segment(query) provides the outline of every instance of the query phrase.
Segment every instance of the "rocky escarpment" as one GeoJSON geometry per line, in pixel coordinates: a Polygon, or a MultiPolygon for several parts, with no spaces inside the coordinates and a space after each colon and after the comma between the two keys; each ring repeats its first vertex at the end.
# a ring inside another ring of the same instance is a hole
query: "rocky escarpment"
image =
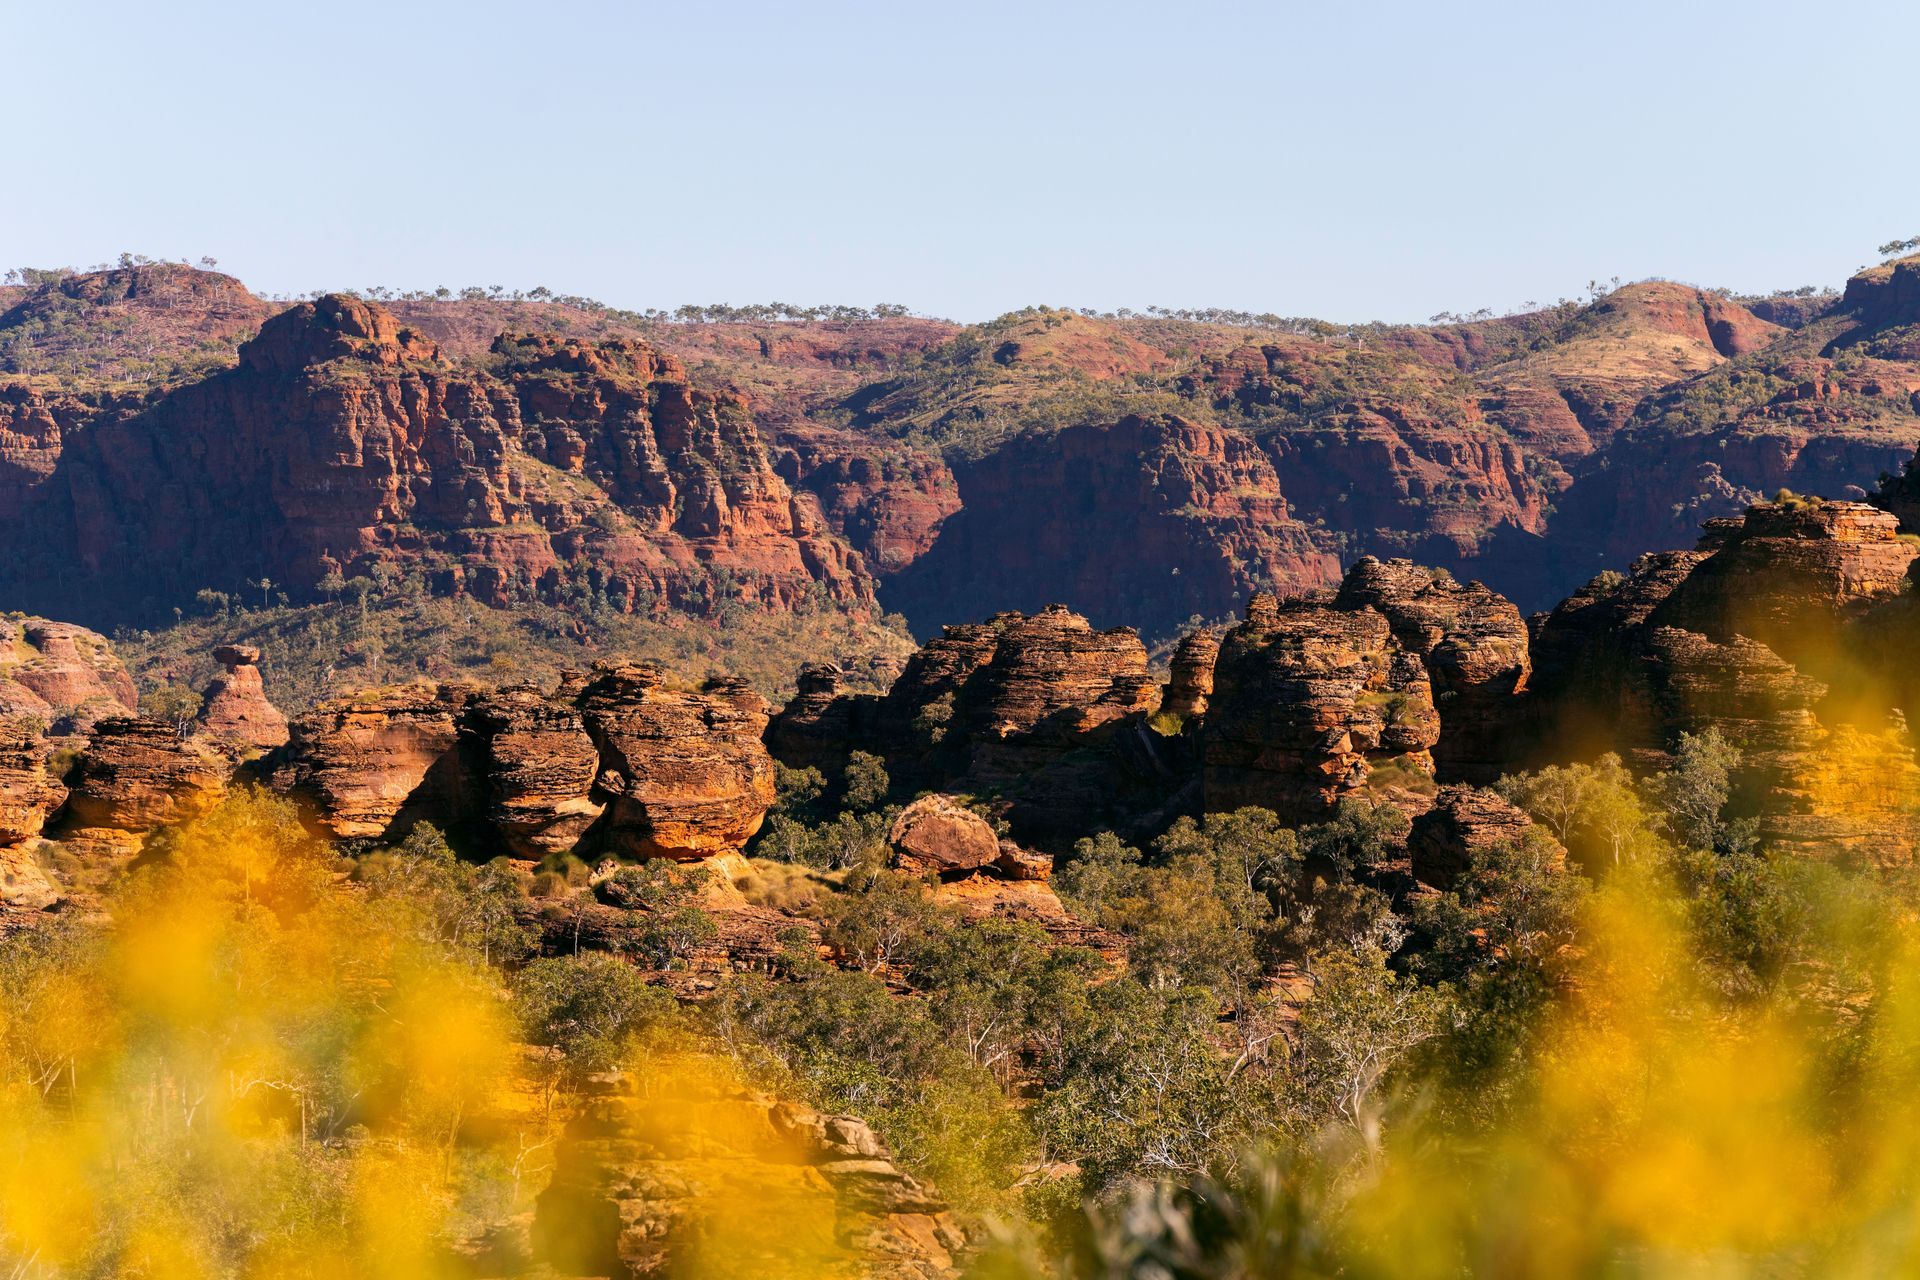
{"type": "Polygon", "coordinates": [[[553,1177],[538,1201],[532,1237],[536,1255],[564,1274],[637,1277],[687,1269],[715,1275],[809,1275],[927,1280],[956,1275],[968,1237],[956,1216],[936,1193],[899,1168],[878,1136],[859,1118],[829,1115],[732,1084],[716,1062],[669,1062],[649,1074],[644,1091],[618,1077],[600,1077],[557,1149],[553,1177]]]}
{"type": "Polygon", "coordinates": [[[708,611],[730,602],[777,610],[817,598],[858,610],[872,601],[872,582],[860,557],[825,527],[816,498],[787,486],[740,398],[693,389],[676,362],[635,339],[591,343],[543,336],[502,337],[493,374],[457,368],[377,305],[331,296],[276,315],[240,352],[239,366],[171,392],[143,413],[104,423],[64,441],[53,469],[19,501],[0,509],[0,529],[19,551],[0,571],[0,584],[20,599],[84,600],[97,613],[124,616],[190,600],[198,589],[265,581],[307,599],[329,575],[366,576],[387,565],[447,592],[466,591],[490,603],[589,596],[626,612],[708,611]]]}
{"type": "Polygon", "coordinates": [[[888,580],[883,598],[919,626],[1005,608],[1036,609],[1050,601],[1065,601],[1100,622],[1133,624],[1151,636],[1169,635],[1190,617],[1228,614],[1262,584],[1316,585],[1333,581],[1339,569],[1329,541],[1293,517],[1272,462],[1251,437],[1191,418],[1129,416],[1111,425],[1076,426],[1019,440],[957,470],[961,509],[947,517],[932,548],[888,580]]]}
{"type": "MultiPolygon", "coordinates": [[[[1583,468],[1578,482],[1562,500],[1551,535],[1560,560],[1576,578],[1629,560],[1651,547],[1686,545],[1707,519],[1732,517],[1784,488],[1834,498],[1864,498],[1883,473],[1898,473],[1920,442],[1920,314],[1910,281],[1920,277],[1920,260],[1909,259],[1860,272],[1833,309],[1760,348],[1744,351],[1698,376],[1646,394],[1607,449],[1583,468]]],[[[1539,580],[1545,592],[1572,587],[1549,573],[1539,580]]]]}

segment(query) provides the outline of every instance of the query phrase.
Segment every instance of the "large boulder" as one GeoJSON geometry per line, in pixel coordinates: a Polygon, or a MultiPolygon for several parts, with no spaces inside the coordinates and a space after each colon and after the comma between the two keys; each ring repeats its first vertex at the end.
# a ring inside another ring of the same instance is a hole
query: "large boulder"
{"type": "Polygon", "coordinates": [[[448,823],[461,812],[462,775],[456,747],[463,709],[477,691],[464,686],[409,685],[371,690],[323,702],[291,725],[289,743],[275,756],[270,778],[276,790],[301,792],[315,803],[319,822],[336,838],[378,838],[394,834],[404,814],[448,823]]]}
{"type": "Polygon", "coordinates": [[[919,798],[902,811],[891,826],[888,837],[897,867],[917,873],[931,872],[945,874],[968,871],[994,864],[1001,856],[1000,841],[992,826],[983,818],[946,795],[934,794],[919,798]]]}

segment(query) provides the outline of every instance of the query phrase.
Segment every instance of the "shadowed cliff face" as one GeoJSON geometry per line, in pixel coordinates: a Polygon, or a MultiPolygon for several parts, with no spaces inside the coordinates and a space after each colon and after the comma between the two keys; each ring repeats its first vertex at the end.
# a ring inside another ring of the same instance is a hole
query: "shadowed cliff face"
{"type": "Polygon", "coordinates": [[[1035,609],[1054,600],[1072,601],[1099,623],[1135,625],[1151,636],[1170,634],[1191,615],[1216,616],[1257,590],[1280,582],[1305,588],[1334,581],[1339,563],[1322,538],[1292,516],[1271,459],[1248,437],[1178,417],[1128,417],[1110,426],[1079,427],[1017,442],[959,470],[960,510],[946,519],[932,548],[888,579],[884,600],[923,627],[954,616],[980,616],[1002,608],[1035,609]]]}

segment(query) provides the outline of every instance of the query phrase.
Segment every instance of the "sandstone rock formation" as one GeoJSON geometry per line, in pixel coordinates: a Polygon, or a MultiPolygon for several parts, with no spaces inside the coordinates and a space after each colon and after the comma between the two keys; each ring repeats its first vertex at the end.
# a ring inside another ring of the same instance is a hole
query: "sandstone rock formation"
{"type": "Polygon", "coordinates": [[[213,809],[224,796],[235,769],[232,760],[202,740],[182,737],[174,725],[152,719],[121,716],[100,721],[71,774],[63,829],[99,830],[139,834],[194,819],[213,809]]]}
{"type": "Polygon", "coordinates": [[[259,667],[260,651],[254,646],[230,644],[217,647],[213,656],[223,667],[202,693],[203,703],[197,718],[202,730],[243,750],[268,751],[286,743],[290,731],[285,717],[268,699],[259,667]]]}
{"type": "Polygon", "coordinates": [[[1616,745],[1656,765],[1681,732],[1717,727],[1774,770],[1820,736],[1814,713],[1833,680],[1853,681],[1860,663],[1849,657],[1855,638],[1879,609],[1897,605],[1920,548],[1897,538],[1895,517],[1860,503],[1798,501],[1755,505],[1741,519],[1712,522],[1696,551],[1644,557],[1627,577],[1598,578],[1543,620],[1534,641],[1542,719],[1552,734],[1616,745]]]}
{"type": "Polygon", "coordinates": [[[134,683],[105,638],[85,628],[41,618],[0,616],[0,715],[36,715],[46,727],[86,727],[102,716],[128,714],[136,709],[138,699],[134,683]]]}
{"type": "Polygon", "coordinates": [[[290,726],[290,740],[269,766],[272,784],[277,790],[299,792],[315,802],[317,820],[336,838],[381,838],[393,835],[417,817],[449,824],[467,808],[456,745],[462,712],[477,691],[467,687],[414,685],[373,690],[323,702],[290,726]]]}
{"type": "Polygon", "coordinates": [[[1155,709],[1159,692],[1147,674],[1144,646],[1131,626],[1101,631],[1060,605],[1050,605],[1031,618],[1012,614],[996,615],[998,636],[991,661],[984,667],[965,707],[968,733],[977,741],[1002,741],[1035,734],[1078,735],[1136,713],[1155,709]]]}
{"type": "Polygon", "coordinates": [[[1790,659],[1818,657],[1833,645],[1839,627],[1877,603],[1903,592],[1909,568],[1920,555],[1920,545],[1899,538],[1897,517],[1864,503],[1809,500],[1757,504],[1737,519],[1710,521],[1700,549],[1711,551],[1661,605],[1652,620],[1713,636],[1744,635],[1768,645],[1790,659]]]}
{"type": "Polygon", "coordinates": [[[1528,628],[1517,607],[1481,583],[1458,584],[1445,570],[1425,569],[1401,559],[1385,561],[1362,556],[1343,581],[1333,603],[1344,610],[1371,607],[1386,617],[1399,644],[1421,658],[1430,676],[1443,727],[1433,755],[1441,777],[1487,782],[1497,777],[1510,751],[1508,741],[1519,714],[1518,697],[1526,688],[1531,669],[1528,628]]]}
{"type": "Polygon", "coordinates": [[[833,663],[808,663],[798,671],[795,696],[771,719],[765,740],[770,751],[779,761],[796,768],[816,768],[831,777],[838,774],[853,749],[869,749],[884,736],[878,718],[881,696],[846,691],[841,669],[833,663]]]}
{"type": "Polygon", "coordinates": [[[772,761],[761,742],[769,708],[744,682],[718,677],[694,693],[668,688],[657,666],[619,662],[597,665],[590,678],[566,678],[552,694],[522,685],[487,693],[465,685],[404,685],[326,702],[293,724],[290,741],[263,768],[275,788],[311,799],[319,822],[337,838],[392,838],[421,819],[528,858],[563,852],[698,860],[735,852],[756,832],[774,796],[772,761]]]}
{"type": "Polygon", "coordinates": [[[911,786],[992,794],[997,815],[1005,817],[1022,837],[1043,840],[1094,821],[1157,808],[1184,779],[1176,756],[1186,749],[1147,729],[1145,720],[1158,704],[1159,688],[1147,670],[1146,648],[1132,628],[1101,630],[1058,605],[1034,614],[1002,613],[983,624],[951,625],[915,653],[884,697],[836,692],[823,671],[811,672],[806,688],[774,720],[767,742],[785,763],[798,765],[843,762],[849,749],[881,755],[893,779],[911,786]]]}
{"type": "Polygon", "coordinates": [[[0,911],[41,911],[62,901],[61,891],[30,850],[24,847],[0,845],[0,911]]]}
{"type": "Polygon", "coordinates": [[[534,859],[575,848],[607,806],[593,788],[600,769],[600,755],[576,707],[529,686],[515,686],[477,697],[467,705],[460,726],[471,757],[470,768],[480,781],[488,821],[511,853],[534,859]]]}
{"type": "Polygon", "coordinates": [[[888,840],[893,849],[896,867],[913,872],[956,873],[996,864],[1001,856],[1000,841],[988,821],[945,795],[931,794],[915,801],[900,812],[889,830],[888,840]]]}
{"type": "Polygon", "coordinates": [[[0,718],[0,846],[18,845],[38,837],[49,819],[65,801],[68,792],[60,779],[53,777],[47,768],[47,746],[31,722],[17,718],[0,718]]]}
{"type": "Polygon", "coordinates": [[[693,860],[740,848],[758,829],[775,796],[773,762],[761,743],[771,708],[743,680],[711,679],[696,694],[668,690],[658,667],[638,664],[600,667],[577,701],[587,730],[601,755],[597,789],[608,797],[604,838],[609,849],[626,856],[693,860]]]}
{"type": "Polygon", "coordinates": [[[959,1222],[938,1195],[899,1168],[871,1128],[854,1117],[832,1116],[733,1085],[718,1062],[669,1062],[649,1075],[644,1092],[619,1077],[602,1077],[558,1149],[551,1183],[539,1196],[533,1231],[535,1254],[564,1274],[634,1277],[662,1274],[775,1275],[924,1280],[956,1275],[966,1237],[959,1222]]]}
{"type": "Polygon", "coordinates": [[[1229,631],[1221,643],[1207,725],[1204,786],[1207,811],[1226,811],[1251,805],[1271,809],[1290,822],[1322,819],[1342,797],[1367,789],[1375,772],[1383,773],[1374,785],[1417,808],[1433,774],[1432,750],[1442,731],[1428,674],[1419,655],[1401,645],[1386,617],[1372,607],[1344,610],[1307,602],[1280,603],[1262,593],[1250,603],[1246,620],[1229,631]]]}
{"type": "Polygon", "coordinates": [[[35,857],[31,847],[68,796],[65,786],[47,769],[46,746],[33,723],[23,718],[0,718],[0,907],[39,911],[59,900],[59,891],[35,857]]]}
{"type": "Polygon", "coordinates": [[[1182,638],[1170,661],[1169,678],[1161,698],[1161,711],[1185,718],[1204,715],[1213,687],[1213,675],[1220,642],[1220,634],[1209,628],[1201,628],[1190,632],[1182,638]]]}

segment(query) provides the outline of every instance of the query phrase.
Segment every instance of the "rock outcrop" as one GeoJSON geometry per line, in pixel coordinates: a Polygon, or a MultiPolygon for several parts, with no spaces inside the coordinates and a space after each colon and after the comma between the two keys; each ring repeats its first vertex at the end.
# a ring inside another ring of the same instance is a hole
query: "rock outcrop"
{"type": "Polygon", "coordinates": [[[1387,618],[1400,645],[1421,658],[1431,679],[1442,731],[1432,753],[1441,778],[1489,782],[1498,776],[1510,753],[1509,741],[1531,670],[1528,628],[1517,607],[1476,580],[1462,587],[1443,569],[1426,569],[1402,559],[1384,561],[1364,556],[1351,568],[1334,599],[1336,608],[1373,608],[1387,618]]]}
{"type": "Polygon", "coordinates": [[[62,830],[105,831],[138,835],[199,817],[214,808],[225,795],[234,772],[233,760],[201,739],[183,736],[174,724],[150,719],[124,716],[100,720],[68,780],[69,792],[62,830]]]}
{"type": "Polygon", "coordinates": [[[1199,716],[1205,714],[1213,686],[1214,667],[1218,656],[1220,637],[1212,628],[1199,628],[1183,636],[1170,661],[1169,678],[1161,698],[1161,711],[1184,718],[1199,716]]]}
{"type": "Polygon", "coordinates": [[[1145,719],[1158,705],[1159,687],[1148,671],[1146,649],[1132,628],[1096,629],[1086,619],[1055,604],[1033,615],[1002,613],[983,624],[950,625],[913,655],[884,697],[836,692],[825,672],[813,671],[804,690],[775,718],[767,742],[783,762],[795,765],[841,762],[852,749],[882,756],[894,781],[917,787],[992,795],[995,814],[1008,820],[1022,839],[1045,841],[1095,822],[1156,809],[1184,781],[1177,755],[1185,749],[1146,728],[1145,719]]]}
{"type": "Polygon", "coordinates": [[[207,733],[244,751],[269,751],[286,743],[290,733],[286,718],[268,699],[259,666],[260,651],[254,646],[229,644],[216,647],[213,656],[223,667],[204,690],[197,724],[207,733]]]}
{"type": "Polygon", "coordinates": [[[31,911],[43,909],[59,900],[59,890],[35,857],[32,848],[48,822],[66,800],[67,789],[47,768],[47,747],[34,724],[25,718],[0,718],[0,907],[31,911]]]}
{"type": "Polygon", "coordinates": [[[714,678],[693,694],[669,690],[658,667],[634,664],[600,667],[577,701],[586,727],[601,756],[596,789],[608,798],[603,838],[608,849],[624,856],[694,860],[740,848],[759,828],[775,796],[773,763],[762,743],[771,708],[745,681],[714,678]]]}
{"type": "Polygon", "coordinates": [[[1742,517],[1710,521],[1699,549],[1710,551],[1652,616],[1655,625],[1671,625],[1717,637],[1741,634],[1768,645],[1790,660],[1818,659],[1834,645],[1838,629],[1876,604],[1905,591],[1908,571],[1920,554],[1920,545],[1900,537],[1897,517],[1864,503],[1798,499],[1752,506],[1742,517]]]}
{"type": "Polygon", "coordinates": [[[594,788],[600,769],[600,754],[577,708],[530,686],[515,686],[477,697],[466,706],[460,726],[484,800],[486,818],[511,854],[534,859],[574,849],[606,808],[605,800],[594,788]]]}
{"type": "Polygon", "coordinates": [[[1432,786],[1432,750],[1442,733],[1431,682],[1419,654],[1401,645],[1385,615],[1370,607],[1346,610],[1308,602],[1281,603],[1262,593],[1250,603],[1246,620],[1228,632],[1220,644],[1206,734],[1204,790],[1207,811],[1228,811],[1250,805],[1271,809],[1290,822],[1320,820],[1344,797],[1371,788],[1416,808],[1432,786]]]}
{"type": "Polygon", "coordinates": [[[946,874],[969,871],[998,863],[1001,856],[1000,840],[987,820],[950,798],[936,793],[920,798],[901,811],[889,830],[888,840],[893,849],[895,865],[910,872],[946,874]]]}
{"type": "Polygon", "coordinates": [[[373,690],[320,703],[313,712],[293,722],[288,743],[271,761],[269,776],[275,789],[301,793],[314,803],[317,820],[335,838],[383,838],[398,834],[415,819],[433,820],[450,826],[470,807],[456,747],[463,710],[476,693],[471,687],[413,685],[373,690]]]}
{"type": "Polygon", "coordinates": [[[137,692],[131,678],[105,638],[85,628],[42,618],[0,616],[0,715],[38,716],[47,728],[85,728],[103,716],[129,714],[137,708],[137,692]]]}
{"type": "Polygon", "coordinates": [[[553,693],[522,685],[486,693],[466,685],[404,685],[326,702],[293,724],[290,740],[263,768],[274,788],[310,799],[320,823],[336,838],[393,838],[418,821],[430,821],[477,843],[531,858],[566,852],[694,861],[736,852],[755,833],[774,798],[773,764],[761,741],[768,719],[767,704],[742,681],[717,677],[693,693],[669,688],[657,666],[618,662],[596,665],[590,677],[567,677],[553,693]]]}
{"type": "Polygon", "coordinates": [[[1534,825],[1528,815],[1491,790],[1467,785],[1443,786],[1434,798],[1433,807],[1413,820],[1407,843],[1412,874],[1419,882],[1441,890],[1451,889],[1477,856],[1501,845],[1513,843],[1527,837],[1534,825]]]}
{"type": "Polygon", "coordinates": [[[956,1275],[967,1238],[957,1218],[936,1193],[899,1168],[871,1128],[854,1117],[828,1115],[734,1085],[718,1062],[669,1062],[649,1074],[644,1092],[619,1077],[599,1077],[557,1150],[551,1183],[539,1196],[533,1230],[534,1253],[561,1273],[635,1278],[666,1273],[871,1277],[880,1280],[929,1280],[956,1275]]]}
{"type": "Polygon", "coordinates": [[[1615,746],[1657,766],[1680,733],[1716,727],[1776,772],[1820,736],[1814,711],[1835,683],[1858,683],[1857,638],[1888,608],[1898,606],[1920,548],[1897,537],[1895,517],[1864,504],[1797,500],[1756,505],[1741,518],[1711,522],[1696,551],[1644,557],[1627,577],[1604,576],[1571,597],[1540,623],[1533,647],[1541,715],[1548,736],[1615,746]]]}
{"type": "Polygon", "coordinates": [[[832,663],[808,663],[798,671],[795,696],[771,719],[765,740],[770,751],[779,761],[796,768],[817,768],[830,777],[838,774],[853,749],[869,749],[884,736],[879,719],[881,695],[856,693],[845,689],[842,668],[832,663]]]}
{"type": "Polygon", "coordinates": [[[42,911],[62,901],[62,893],[52,878],[35,857],[31,849],[19,846],[0,845],[0,916],[6,911],[27,912],[42,911]]]}
{"type": "Polygon", "coordinates": [[[47,768],[47,746],[34,725],[23,718],[0,718],[0,846],[18,845],[38,837],[51,816],[59,809],[67,797],[67,788],[47,768]]]}

